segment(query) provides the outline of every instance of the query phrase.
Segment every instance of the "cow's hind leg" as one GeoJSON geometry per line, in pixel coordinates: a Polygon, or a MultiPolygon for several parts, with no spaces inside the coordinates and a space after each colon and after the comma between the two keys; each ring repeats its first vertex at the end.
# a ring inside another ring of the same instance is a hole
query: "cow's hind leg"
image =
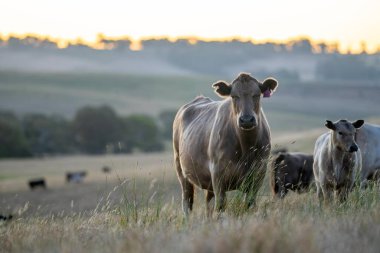
{"type": "Polygon", "coordinates": [[[178,155],[175,155],[175,162],[177,173],[178,178],[180,182],[182,190],[182,208],[185,215],[187,217],[190,213],[192,211],[194,198],[194,187],[192,183],[184,177],[180,163],[178,155]]]}

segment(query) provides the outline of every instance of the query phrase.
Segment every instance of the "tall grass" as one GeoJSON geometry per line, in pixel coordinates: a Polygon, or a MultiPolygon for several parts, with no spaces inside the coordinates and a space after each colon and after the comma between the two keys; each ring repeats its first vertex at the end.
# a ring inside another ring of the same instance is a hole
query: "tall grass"
{"type": "Polygon", "coordinates": [[[380,200],[379,185],[373,184],[363,191],[355,188],[345,203],[333,203],[328,206],[320,205],[314,191],[299,195],[291,193],[283,200],[275,200],[264,190],[259,190],[257,205],[252,209],[247,209],[242,204],[243,195],[238,192],[229,192],[227,208],[221,219],[207,218],[202,193],[198,191],[194,209],[188,220],[182,214],[179,199],[171,197],[173,192],[180,189],[176,182],[167,182],[164,175],[158,179],[135,179],[123,181],[100,200],[98,206],[90,213],[78,213],[70,215],[61,214],[42,217],[16,217],[13,221],[0,224],[0,252],[378,252],[380,245],[378,238],[380,234],[380,200]],[[117,203],[111,203],[112,195],[120,189],[123,193],[117,203]]]}

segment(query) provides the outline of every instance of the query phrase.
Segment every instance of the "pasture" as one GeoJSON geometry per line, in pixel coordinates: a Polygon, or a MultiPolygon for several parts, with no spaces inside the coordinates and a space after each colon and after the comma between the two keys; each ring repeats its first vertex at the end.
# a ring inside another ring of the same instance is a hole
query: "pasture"
{"type": "MultiPolygon", "coordinates": [[[[173,165],[171,145],[167,145],[167,151],[163,153],[121,155],[48,157],[14,160],[10,159],[0,160],[0,214],[13,214],[13,220],[6,222],[0,221],[0,252],[237,252],[378,252],[380,247],[380,193],[377,185],[372,185],[365,191],[353,190],[346,203],[320,207],[314,189],[303,195],[291,193],[282,201],[272,199],[267,177],[259,194],[257,206],[249,211],[241,207],[241,194],[234,192],[228,193],[228,207],[221,219],[207,219],[205,215],[204,192],[196,190],[194,211],[188,220],[184,219],[181,208],[180,188],[173,165]],[[65,183],[65,174],[69,171],[88,171],[83,183],[65,183]],[[27,182],[30,178],[46,178],[47,190],[37,189],[30,191],[27,182]],[[113,170],[106,174],[102,172],[102,166],[108,166],[113,170]]],[[[210,85],[222,77],[198,76],[145,76],[114,74],[76,73],[16,73],[2,71],[0,75],[0,108],[13,110],[18,113],[36,112],[63,115],[71,118],[80,106],[108,104],[113,107],[122,115],[134,113],[147,113],[153,116],[166,109],[174,109],[200,94],[216,98],[210,85]]],[[[377,84],[367,83],[312,82],[306,83],[285,81],[281,82],[277,92],[269,99],[263,101],[273,138],[272,148],[287,146],[292,151],[312,152],[316,137],[326,130],[323,126],[325,119],[347,118],[351,120],[361,118],[379,124],[378,111],[378,96],[380,88],[377,84]],[[331,91],[342,89],[339,93],[331,91]]]]}
{"type": "MultiPolygon", "coordinates": [[[[227,211],[221,219],[207,219],[205,215],[204,194],[201,190],[196,191],[194,211],[189,220],[184,219],[180,204],[180,188],[172,162],[172,152],[164,153],[123,155],[54,157],[20,160],[0,160],[0,169],[2,176],[0,180],[0,213],[4,214],[13,213],[13,221],[0,223],[0,244],[1,252],[207,252],[337,252],[377,252],[380,246],[378,239],[380,232],[380,198],[378,186],[373,185],[363,192],[354,190],[345,204],[335,204],[326,208],[319,206],[314,190],[302,195],[291,193],[283,201],[273,200],[266,180],[260,192],[257,207],[251,210],[246,210],[241,207],[241,195],[237,192],[229,192],[227,211]],[[83,183],[65,183],[65,171],[87,170],[88,174],[83,183]],[[27,190],[27,178],[45,176],[48,189],[27,190]],[[113,169],[110,174],[104,174],[101,169],[105,164],[113,169]]],[[[306,146],[314,140],[303,137],[310,136],[310,131],[276,139],[278,143],[292,145],[306,146]]]]}

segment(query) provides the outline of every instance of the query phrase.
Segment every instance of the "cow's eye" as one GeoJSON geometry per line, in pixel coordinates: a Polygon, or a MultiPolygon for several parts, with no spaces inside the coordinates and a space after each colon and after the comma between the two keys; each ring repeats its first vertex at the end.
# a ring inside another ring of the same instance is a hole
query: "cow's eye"
{"type": "Polygon", "coordinates": [[[338,132],[339,135],[343,135],[343,133],[342,132],[338,132]]]}

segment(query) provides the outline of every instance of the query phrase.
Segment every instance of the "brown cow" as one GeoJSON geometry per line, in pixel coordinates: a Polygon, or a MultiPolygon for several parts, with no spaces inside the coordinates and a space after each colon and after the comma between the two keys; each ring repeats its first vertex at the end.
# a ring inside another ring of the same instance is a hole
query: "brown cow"
{"type": "Polygon", "coordinates": [[[173,138],[174,156],[177,173],[182,189],[182,206],[186,217],[192,209],[194,190],[195,185],[207,190],[206,199],[206,206],[215,195],[215,210],[222,211],[225,207],[226,191],[240,189],[246,193],[246,202],[248,207],[253,204],[257,192],[262,183],[266,170],[266,166],[270,151],[270,130],[265,116],[261,106],[261,97],[268,96],[276,89],[277,83],[276,79],[268,78],[262,83],[248,74],[242,73],[231,84],[221,81],[212,84],[217,94],[227,99],[218,102],[202,96],[198,97],[191,102],[181,107],[177,113],[173,125],[173,138]]]}
{"type": "Polygon", "coordinates": [[[313,171],[313,156],[308,154],[293,152],[281,152],[273,157],[271,169],[270,183],[273,195],[282,198],[287,194],[288,190],[292,190],[301,193],[308,189],[314,178],[313,171]]]}

